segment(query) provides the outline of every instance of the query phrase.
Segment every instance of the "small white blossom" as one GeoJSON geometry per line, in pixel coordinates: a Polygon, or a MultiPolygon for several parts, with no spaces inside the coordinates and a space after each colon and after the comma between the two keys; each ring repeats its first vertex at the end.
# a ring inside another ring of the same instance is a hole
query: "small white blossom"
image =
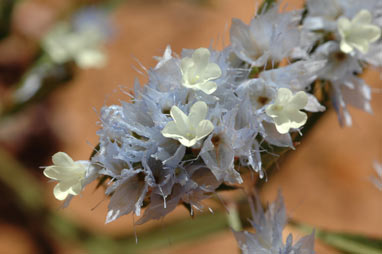
{"type": "Polygon", "coordinates": [[[306,113],[299,111],[307,105],[308,101],[308,96],[304,91],[300,91],[293,95],[291,90],[284,88],[280,88],[278,91],[277,97],[273,105],[269,105],[266,109],[266,114],[274,119],[277,131],[282,134],[288,133],[290,128],[298,128],[305,124],[307,120],[307,116],[306,113]]]}
{"type": "Polygon", "coordinates": [[[198,101],[191,107],[190,112],[188,116],[181,110],[176,106],[172,106],[170,113],[174,121],[168,122],[164,129],[162,131],[163,136],[170,138],[177,139],[183,146],[190,147],[196,144],[196,142],[202,139],[212,132],[214,128],[214,126],[211,121],[205,119],[207,115],[208,111],[208,107],[206,103],[202,101],[198,101]]]}
{"type": "Polygon", "coordinates": [[[65,23],[61,23],[55,27],[52,31],[50,31],[44,39],[42,44],[44,49],[55,63],[60,64],[73,60],[74,60],[79,67],[84,68],[89,68],[94,67],[99,68],[104,66],[106,62],[106,58],[105,54],[101,52],[100,46],[100,35],[93,30],[86,31],[79,33],[72,30],[69,25],[65,23]]]}
{"type": "Polygon", "coordinates": [[[361,53],[367,53],[369,49],[369,44],[376,41],[380,38],[381,34],[381,30],[378,26],[371,24],[372,16],[370,12],[366,10],[361,10],[351,21],[345,17],[339,18],[337,24],[339,33],[341,37],[340,49],[345,53],[349,53],[353,52],[356,47],[361,53]]]}
{"type": "Polygon", "coordinates": [[[111,25],[105,12],[98,8],[83,8],[78,11],[69,22],[60,22],[49,31],[42,41],[42,49],[48,54],[52,61],[58,64],[62,64],[73,60],[81,68],[102,68],[106,63],[107,58],[101,48],[101,46],[111,34],[111,25]]]}
{"type": "Polygon", "coordinates": [[[211,81],[220,77],[222,73],[220,67],[215,63],[210,62],[210,53],[208,49],[204,48],[200,48],[195,50],[191,57],[184,57],[181,61],[181,68],[183,79],[183,86],[196,90],[200,90],[207,94],[212,94],[217,89],[217,85],[215,82],[211,81]]]}
{"type": "Polygon", "coordinates": [[[78,161],[74,162],[70,156],[63,152],[58,152],[52,156],[52,160],[54,165],[46,167],[43,173],[47,177],[54,180],[58,181],[58,183],[55,187],[53,191],[54,195],[58,200],[62,200],[66,199],[68,195],[78,195],[81,191],[83,187],[82,181],[85,177],[86,173],[87,161],[78,161]]]}

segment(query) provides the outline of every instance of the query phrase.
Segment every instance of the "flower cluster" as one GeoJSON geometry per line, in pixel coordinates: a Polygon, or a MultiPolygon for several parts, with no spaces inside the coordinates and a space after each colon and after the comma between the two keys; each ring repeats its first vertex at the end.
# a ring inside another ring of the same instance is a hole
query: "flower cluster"
{"type": "Polygon", "coordinates": [[[232,44],[220,51],[211,48],[185,49],[178,58],[168,46],[156,66],[148,71],[149,82],[143,86],[136,82],[131,103],[123,102],[119,105],[104,106],[100,115],[99,145],[95,154],[90,160],[85,170],[65,157],[65,164],[45,169],[47,177],[59,181],[59,192],[55,192],[57,198],[75,195],[90,181],[102,177],[109,179],[106,195],[111,197],[106,221],[110,222],[125,214],[134,213],[140,216],[143,205],[147,207],[137,223],[141,224],[149,220],[161,218],[174,209],[181,202],[194,209],[203,210],[202,201],[216,191],[221,184],[239,184],[243,182],[239,169],[244,167],[258,173],[260,178],[264,178],[265,174],[262,166],[261,153],[267,153],[270,146],[294,148],[290,133],[299,132],[309,118],[307,112],[317,112],[326,110],[312,92],[312,84],[319,79],[329,82],[334,92],[334,101],[341,119],[345,117],[346,123],[350,122],[346,107],[347,102],[370,112],[370,89],[356,74],[361,72],[363,63],[382,65],[381,54],[372,54],[382,47],[378,41],[382,25],[375,13],[379,0],[360,1],[357,5],[334,1],[308,0],[306,16],[302,11],[279,13],[279,5],[275,4],[268,10],[255,16],[248,25],[234,18],[230,32],[232,44]],[[75,174],[72,179],[68,174],[75,174]],[[63,172],[57,173],[60,168],[63,172]]]}
{"type": "Polygon", "coordinates": [[[326,65],[319,74],[319,78],[330,83],[332,87],[333,95],[333,103],[338,115],[339,120],[341,124],[352,125],[352,120],[347,108],[347,104],[371,113],[372,111],[370,103],[371,97],[371,91],[369,87],[358,75],[362,73],[365,66],[368,64],[375,67],[382,67],[382,42],[381,38],[382,20],[382,2],[378,0],[352,1],[353,0],[337,0],[333,1],[329,0],[320,1],[316,0],[307,0],[307,9],[308,13],[303,23],[303,27],[311,37],[315,37],[316,47],[311,56],[315,59],[323,59],[327,61],[326,65]]]}
{"type": "Polygon", "coordinates": [[[275,202],[270,204],[267,211],[265,213],[258,198],[255,200],[256,210],[253,206],[251,211],[255,211],[250,222],[256,233],[247,232],[249,231],[237,232],[233,232],[238,242],[243,254],[252,254],[256,253],[271,254],[314,254],[314,232],[311,234],[300,239],[297,243],[293,244],[293,238],[292,234],[289,234],[284,245],[283,240],[282,233],[287,221],[286,213],[283,199],[280,192],[275,202]]]}

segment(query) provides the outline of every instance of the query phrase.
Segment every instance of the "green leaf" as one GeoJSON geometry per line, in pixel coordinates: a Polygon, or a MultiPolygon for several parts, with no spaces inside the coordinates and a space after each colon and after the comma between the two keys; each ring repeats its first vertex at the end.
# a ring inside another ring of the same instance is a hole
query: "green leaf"
{"type": "Polygon", "coordinates": [[[264,0],[260,6],[257,12],[257,14],[261,14],[267,12],[273,5],[277,3],[277,0],[264,0]]]}
{"type": "Polygon", "coordinates": [[[18,1],[16,0],[1,0],[0,3],[0,39],[2,39],[8,35],[10,31],[11,22],[13,10],[15,5],[18,1]]]}
{"type": "Polygon", "coordinates": [[[350,234],[325,231],[319,230],[321,231],[317,231],[317,237],[323,241],[327,244],[333,247],[346,253],[353,254],[382,254],[382,239],[369,238],[365,236],[361,235],[350,234]]]}
{"type": "Polygon", "coordinates": [[[43,194],[43,190],[38,181],[33,175],[16,160],[6,151],[0,148],[0,180],[1,184],[5,185],[15,193],[17,198],[18,198],[18,202],[23,209],[33,212],[40,213],[44,208],[44,202],[42,198],[43,194]]]}
{"type": "MultiPolygon", "coordinates": [[[[382,254],[382,239],[378,239],[370,237],[363,235],[347,233],[331,231],[328,230],[316,229],[316,237],[328,245],[336,249],[348,254],[382,254]]],[[[310,226],[293,221],[291,224],[301,230],[305,232],[310,232],[313,228],[310,226]]]]}

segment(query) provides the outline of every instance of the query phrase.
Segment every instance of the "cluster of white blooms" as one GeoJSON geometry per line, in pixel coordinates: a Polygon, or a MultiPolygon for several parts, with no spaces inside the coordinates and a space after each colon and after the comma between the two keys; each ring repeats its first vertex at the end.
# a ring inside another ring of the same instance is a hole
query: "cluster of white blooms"
{"type": "Polygon", "coordinates": [[[314,254],[314,233],[311,234],[300,239],[297,243],[293,244],[293,239],[292,234],[289,234],[284,245],[283,240],[282,233],[287,221],[286,213],[284,203],[280,192],[275,202],[269,205],[268,209],[265,213],[258,199],[256,199],[256,212],[255,207],[251,208],[254,212],[251,223],[253,228],[255,229],[255,233],[245,231],[243,232],[234,232],[236,238],[238,242],[243,254],[253,254],[257,253],[266,254],[314,254]]]}
{"type": "Polygon", "coordinates": [[[371,91],[369,87],[358,75],[362,73],[366,64],[376,67],[382,67],[382,40],[381,36],[382,22],[382,1],[378,0],[364,0],[360,1],[348,0],[307,0],[307,15],[303,22],[303,29],[307,30],[307,34],[311,33],[309,37],[316,37],[315,48],[311,55],[315,59],[323,59],[327,61],[326,65],[319,74],[319,78],[331,83],[333,94],[333,103],[338,115],[339,120],[341,124],[352,125],[352,120],[347,108],[347,104],[371,113],[372,111],[370,103],[371,97],[371,91]]]}
{"type": "Polygon", "coordinates": [[[372,54],[382,46],[377,40],[380,35],[381,19],[376,20],[379,0],[360,1],[356,4],[344,3],[349,1],[337,1],[307,0],[307,12],[299,11],[280,13],[278,4],[254,17],[249,25],[234,19],[230,32],[232,44],[220,51],[205,48],[183,50],[180,57],[174,55],[168,46],[156,66],[148,71],[149,82],[143,86],[136,82],[131,102],[103,107],[100,114],[99,147],[86,169],[71,161],[63,166],[57,165],[53,175],[51,166],[46,169],[46,175],[60,182],[55,194],[58,199],[78,194],[86,184],[97,178],[105,177],[109,179],[106,194],[111,197],[106,221],[110,222],[125,214],[134,213],[139,216],[143,206],[147,206],[138,224],[163,217],[181,203],[198,210],[203,208],[201,201],[214,193],[221,184],[241,184],[243,180],[238,168],[245,167],[258,173],[260,178],[265,178],[260,153],[268,153],[269,145],[293,148],[291,133],[298,132],[308,119],[308,112],[317,112],[326,110],[311,92],[312,84],[319,79],[330,81],[334,92],[334,100],[348,120],[346,103],[369,110],[370,91],[367,86],[356,74],[362,71],[362,64],[366,62],[376,65],[382,65],[381,54],[372,54]],[[348,27],[356,27],[355,32],[348,27]],[[66,172],[55,173],[59,169],[66,172]],[[73,178],[66,175],[73,174],[73,178]]]}

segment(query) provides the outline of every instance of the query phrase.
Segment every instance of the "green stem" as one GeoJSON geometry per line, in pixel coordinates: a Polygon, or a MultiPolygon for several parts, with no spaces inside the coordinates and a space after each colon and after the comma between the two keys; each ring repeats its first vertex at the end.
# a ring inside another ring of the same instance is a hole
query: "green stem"
{"type": "Polygon", "coordinates": [[[12,190],[16,195],[19,199],[19,203],[25,210],[37,212],[42,210],[44,206],[42,195],[43,191],[37,179],[25,169],[5,151],[0,148],[0,181],[12,190]]]}
{"type": "Polygon", "coordinates": [[[260,6],[257,12],[257,14],[261,14],[266,12],[267,11],[276,3],[277,3],[277,0],[264,0],[260,6]]]}
{"type": "Polygon", "coordinates": [[[69,220],[52,213],[48,217],[48,227],[55,232],[58,239],[65,239],[70,242],[76,244],[80,243],[88,252],[94,254],[101,253],[145,253],[150,250],[156,250],[168,247],[170,240],[173,245],[181,243],[196,241],[214,233],[219,232],[228,228],[225,212],[217,211],[213,214],[202,214],[197,216],[193,219],[182,219],[169,223],[165,227],[161,226],[152,228],[148,231],[139,233],[137,244],[134,234],[122,235],[114,238],[100,233],[93,233],[78,226],[69,220]]]}
{"type": "Polygon", "coordinates": [[[373,248],[361,243],[347,239],[338,235],[331,235],[327,233],[319,231],[318,233],[317,231],[317,237],[329,245],[346,252],[357,254],[382,254],[382,250],[380,248],[376,249],[373,248]]]}
{"type": "MultiPolygon", "coordinates": [[[[351,234],[334,232],[316,229],[316,237],[328,245],[346,253],[351,254],[382,254],[382,239],[376,239],[368,238],[364,236],[351,234]]],[[[304,232],[311,232],[314,228],[294,221],[291,221],[290,224],[295,227],[304,232]]]]}
{"type": "Polygon", "coordinates": [[[11,29],[12,15],[15,5],[19,2],[21,2],[21,0],[1,0],[0,3],[0,40],[6,37],[9,33],[11,29]]]}

